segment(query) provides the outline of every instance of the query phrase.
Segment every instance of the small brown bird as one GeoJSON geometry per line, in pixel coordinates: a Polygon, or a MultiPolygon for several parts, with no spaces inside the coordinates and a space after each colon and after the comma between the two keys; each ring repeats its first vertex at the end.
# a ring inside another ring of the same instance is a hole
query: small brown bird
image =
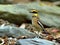
{"type": "Polygon", "coordinates": [[[44,27],[41,22],[39,18],[38,11],[36,10],[32,10],[32,13],[34,13],[32,17],[32,24],[36,29],[38,32],[43,32],[47,34],[49,33],[44,29],[44,27]]]}
{"type": "Polygon", "coordinates": [[[33,14],[32,19],[32,25],[38,30],[36,31],[41,31],[42,30],[39,24],[38,25],[38,21],[39,19],[38,14],[33,14]]]}
{"type": "Polygon", "coordinates": [[[32,12],[30,13],[33,13],[32,18],[32,24],[36,29],[39,33],[42,29],[43,27],[43,26],[39,20],[39,18],[38,11],[34,9],[30,11],[32,12]],[[40,24],[40,25],[39,26],[39,24],[40,24]]]}

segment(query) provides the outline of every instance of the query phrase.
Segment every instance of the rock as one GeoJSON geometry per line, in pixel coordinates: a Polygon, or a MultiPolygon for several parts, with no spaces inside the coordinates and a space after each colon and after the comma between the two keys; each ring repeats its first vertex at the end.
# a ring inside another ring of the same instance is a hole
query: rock
{"type": "Polygon", "coordinates": [[[0,18],[7,20],[10,22],[18,24],[24,23],[22,22],[30,22],[32,18],[32,15],[34,14],[30,13],[31,8],[32,9],[35,9],[39,11],[38,13],[41,21],[42,23],[42,24],[46,25],[50,27],[60,27],[60,20],[59,22],[60,18],[60,8],[56,6],[48,6],[44,4],[43,5],[40,1],[40,3],[34,3],[36,2],[32,3],[24,4],[19,3],[21,4],[8,5],[0,5],[0,18]],[[8,13],[5,12],[10,12],[8,13]],[[14,17],[14,18],[13,19],[13,17],[14,17]],[[22,17],[23,17],[23,18],[22,19],[22,17]],[[13,21],[12,22],[12,20],[13,20],[13,21]],[[30,20],[30,21],[29,21],[29,20],[30,20]]]}
{"type": "Polygon", "coordinates": [[[12,26],[8,26],[10,25],[6,26],[0,27],[0,36],[5,36],[5,35],[9,37],[17,37],[15,38],[22,36],[33,37],[38,36],[36,34],[29,31],[25,29],[20,28],[12,26]]]}
{"type": "Polygon", "coordinates": [[[37,38],[33,38],[31,39],[21,39],[17,41],[16,45],[54,45],[54,42],[53,42],[46,40],[37,38]]]}

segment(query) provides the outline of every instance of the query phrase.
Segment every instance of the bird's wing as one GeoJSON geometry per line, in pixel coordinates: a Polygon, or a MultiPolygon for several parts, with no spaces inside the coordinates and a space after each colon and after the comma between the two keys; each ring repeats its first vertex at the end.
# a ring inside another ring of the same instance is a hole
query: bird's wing
{"type": "Polygon", "coordinates": [[[47,34],[51,34],[45,30],[44,27],[40,21],[38,20],[37,22],[40,26],[41,27],[43,32],[47,34]]]}
{"type": "Polygon", "coordinates": [[[43,30],[44,28],[44,27],[40,21],[39,19],[37,22],[40,26],[43,30]]]}

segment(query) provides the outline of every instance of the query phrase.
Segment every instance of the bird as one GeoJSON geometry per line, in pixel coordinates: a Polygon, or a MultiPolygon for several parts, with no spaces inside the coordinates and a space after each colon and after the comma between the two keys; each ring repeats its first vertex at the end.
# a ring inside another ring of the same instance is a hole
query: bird
{"type": "Polygon", "coordinates": [[[42,30],[40,25],[38,24],[39,20],[38,14],[33,14],[32,19],[32,24],[36,29],[37,31],[41,31],[42,30]]]}
{"type": "Polygon", "coordinates": [[[42,30],[43,27],[40,21],[39,22],[39,18],[38,11],[34,9],[33,9],[29,12],[33,13],[32,18],[32,24],[36,29],[38,32],[42,30]],[[42,27],[42,28],[41,29],[41,27],[42,27]]]}
{"type": "Polygon", "coordinates": [[[49,34],[44,28],[43,24],[42,24],[38,14],[38,11],[34,9],[30,12],[33,13],[32,18],[32,24],[36,29],[38,32],[42,32],[48,34],[49,34]]]}

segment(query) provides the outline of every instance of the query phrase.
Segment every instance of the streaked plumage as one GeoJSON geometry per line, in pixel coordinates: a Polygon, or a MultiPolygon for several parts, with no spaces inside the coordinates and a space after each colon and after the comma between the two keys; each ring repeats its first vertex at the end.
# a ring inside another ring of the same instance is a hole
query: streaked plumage
{"type": "Polygon", "coordinates": [[[38,30],[36,31],[41,31],[42,29],[40,25],[38,24],[39,20],[38,14],[34,14],[32,17],[32,25],[38,30]]]}
{"type": "Polygon", "coordinates": [[[43,32],[46,33],[46,34],[49,33],[44,29],[44,26],[42,24],[41,21],[40,22],[39,15],[37,13],[38,11],[35,12],[35,10],[32,11],[32,13],[34,13],[32,16],[32,24],[35,27],[38,32],[43,32]],[[35,13],[34,12],[35,12],[35,13]]]}

